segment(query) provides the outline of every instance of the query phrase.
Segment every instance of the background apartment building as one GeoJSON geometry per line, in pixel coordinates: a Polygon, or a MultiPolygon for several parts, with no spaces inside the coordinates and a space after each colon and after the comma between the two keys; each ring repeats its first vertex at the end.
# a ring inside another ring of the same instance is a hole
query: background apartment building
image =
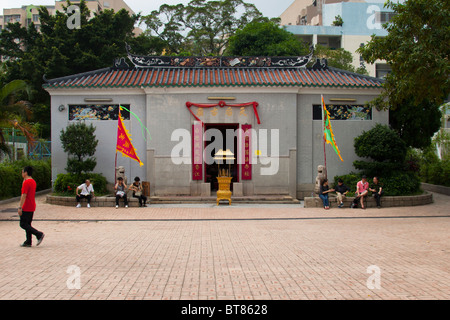
{"type": "MultiPolygon", "coordinates": [[[[3,9],[3,14],[0,18],[0,31],[6,28],[7,24],[19,22],[23,26],[27,26],[33,22],[38,30],[40,29],[40,23],[38,9],[40,4],[34,5],[23,6],[20,8],[3,9]]],[[[116,12],[122,9],[126,9],[130,14],[134,14],[134,11],[122,0],[84,0],[91,13],[91,16],[103,10],[112,9],[116,12]]],[[[67,6],[67,2],[65,1],[55,1],[55,5],[45,6],[51,15],[56,14],[56,11],[64,12],[63,6],[67,6]]],[[[71,1],[71,4],[75,5],[80,3],[80,1],[71,1]]],[[[135,34],[142,32],[140,31],[135,29],[135,34]]]]}
{"type": "Polygon", "coordinates": [[[391,10],[384,7],[384,0],[295,0],[280,16],[282,25],[300,39],[310,44],[319,44],[334,49],[343,48],[353,54],[353,64],[356,68],[364,64],[370,76],[382,77],[386,75],[390,70],[389,66],[382,61],[371,64],[365,63],[355,51],[361,46],[370,40],[372,35],[382,37],[387,35],[387,31],[382,28],[382,24],[389,21],[395,13],[391,10]],[[339,15],[342,18],[343,24],[339,26],[332,24],[339,15]]]}

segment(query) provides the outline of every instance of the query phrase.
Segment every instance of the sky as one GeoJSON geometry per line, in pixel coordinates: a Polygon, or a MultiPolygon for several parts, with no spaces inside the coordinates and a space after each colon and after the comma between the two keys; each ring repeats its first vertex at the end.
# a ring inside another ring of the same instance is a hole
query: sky
{"type": "MultiPolygon", "coordinates": [[[[263,15],[270,18],[275,17],[279,17],[282,12],[287,9],[294,0],[247,0],[244,2],[255,4],[259,11],[261,11],[263,15]]],[[[158,10],[163,3],[171,4],[172,5],[180,3],[186,4],[190,2],[190,0],[124,0],[135,13],[141,12],[143,16],[148,14],[154,10],[158,10]]],[[[26,5],[54,5],[55,1],[53,0],[0,0],[0,15],[3,14],[3,8],[17,8],[26,5]]]]}

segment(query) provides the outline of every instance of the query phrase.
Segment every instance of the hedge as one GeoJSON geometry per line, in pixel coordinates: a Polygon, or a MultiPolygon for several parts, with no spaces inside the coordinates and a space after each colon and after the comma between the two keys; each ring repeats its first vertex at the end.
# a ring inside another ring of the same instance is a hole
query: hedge
{"type": "MultiPolygon", "coordinates": [[[[422,193],[420,181],[419,177],[415,174],[411,172],[399,171],[385,177],[379,176],[379,182],[383,185],[384,195],[387,196],[394,196],[413,195],[422,193]]],[[[334,186],[337,186],[338,179],[342,179],[344,183],[350,190],[349,195],[353,195],[356,191],[356,186],[357,182],[361,180],[362,174],[356,173],[350,173],[350,174],[339,176],[334,176],[334,186]]],[[[372,182],[373,177],[368,177],[367,179],[370,185],[374,182],[372,182]]]]}
{"type": "Polygon", "coordinates": [[[0,179],[1,183],[0,190],[0,199],[5,199],[20,196],[23,179],[21,173],[22,169],[26,166],[30,166],[33,167],[33,174],[32,176],[35,181],[37,186],[36,191],[39,191],[51,188],[51,164],[50,160],[21,160],[13,162],[6,162],[0,163],[0,179]]]}
{"type": "Polygon", "coordinates": [[[428,163],[424,162],[420,167],[420,175],[423,181],[424,182],[432,184],[445,186],[450,187],[450,159],[444,160],[438,160],[434,162],[428,163]]]}
{"type": "Polygon", "coordinates": [[[93,184],[95,194],[104,194],[108,193],[106,186],[107,186],[107,182],[106,178],[102,175],[97,173],[86,173],[78,174],[68,173],[66,174],[58,174],[54,186],[54,191],[60,193],[70,196],[75,195],[75,191],[78,186],[84,183],[86,179],[90,179],[92,186],[93,184]]]}

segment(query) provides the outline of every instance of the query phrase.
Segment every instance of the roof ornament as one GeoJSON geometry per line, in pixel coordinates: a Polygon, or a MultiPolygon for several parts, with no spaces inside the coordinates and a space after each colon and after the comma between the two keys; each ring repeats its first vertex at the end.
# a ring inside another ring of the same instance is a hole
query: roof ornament
{"type": "Polygon", "coordinates": [[[136,68],[157,67],[176,67],[203,68],[207,67],[234,68],[305,68],[313,56],[314,46],[310,46],[310,52],[307,56],[284,57],[259,57],[237,56],[229,56],[225,57],[219,56],[215,57],[205,56],[192,56],[188,57],[170,56],[144,56],[136,55],[131,53],[131,47],[126,43],[127,56],[136,68]]]}
{"type": "Polygon", "coordinates": [[[323,58],[321,59],[317,58],[316,61],[312,67],[313,70],[324,70],[328,69],[328,64],[327,59],[323,58]]]}
{"type": "Polygon", "coordinates": [[[308,64],[312,57],[314,52],[314,45],[311,45],[309,54],[305,56],[293,57],[287,57],[284,59],[279,60],[278,62],[274,62],[273,65],[284,67],[300,67],[305,68],[307,64],[308,64]]]}
{"type": "Polygon", "coordinates": [[[116,58],[114,61],[114,68],[120,69],[124,69],[129,68],[129,66],[124,57],[119,57],[121,58],[116,58]]]}

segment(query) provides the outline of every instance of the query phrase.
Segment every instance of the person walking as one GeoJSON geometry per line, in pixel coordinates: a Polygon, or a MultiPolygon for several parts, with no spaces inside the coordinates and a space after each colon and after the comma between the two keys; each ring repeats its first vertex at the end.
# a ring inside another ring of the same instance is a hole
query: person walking
{"type": "Polygon", "coordinates": [[[37,239],[37,247],[41,243],[44,238],[44,233],[33,228],[31,225],[33,218],[34,212],[36,208],[35,196],[36,188],[36,181],[32,178],[33,168],[30,166],[25,166],[22,171],[23,182],[21,192],[20,205],[19,203],[18,213],[20,217],[20,227],[26,231],[26,238],[25,242],[20,246],[25,247],[32,247],[32,235],[35,235],[37,239]]]}

